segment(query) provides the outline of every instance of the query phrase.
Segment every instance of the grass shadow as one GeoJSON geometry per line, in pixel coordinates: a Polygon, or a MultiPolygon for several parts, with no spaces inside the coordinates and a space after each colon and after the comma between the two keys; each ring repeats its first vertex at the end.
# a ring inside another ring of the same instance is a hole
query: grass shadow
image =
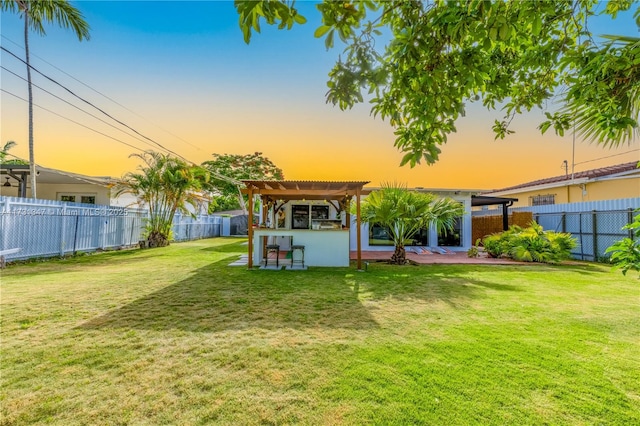
{"type": "Polygon", "coordinates": [[[117,328],[163,330],[176,329],[193,332],[214,332],[260,328],[265,329],[278,329],[335,328],[358,329],[377,327],[376,323],[351,288],[338,280],[327,279],[327,271],[309,271],[301,272],[249,270],[239,267],[229,267],[229,257],[196,270],[192,275],[180,281],[91,320],[81,325],[79,329],[117,328]]]}
{"type": "MultiPolygon", "coordinates": [[[[353,279],[357,281],[357,288],[368,295],[369,299],[378,300],[392,298],[403,300],[419,299],[431,303],[442,301],[452,306],[456,306],[469,299],[486,297],[486,290],[506,292],[517,292],[524,291],[521,287],[511,284],[484,280],[477,277],[482,275],[477,272],[487,271],[496,267],[489,265],[414,265],[399,266],[379,263],[369,268],[368,272],[357,273],[353,275],[353,279]]],[[[515,268],[513,265],[506,268],[515,268]]]]}

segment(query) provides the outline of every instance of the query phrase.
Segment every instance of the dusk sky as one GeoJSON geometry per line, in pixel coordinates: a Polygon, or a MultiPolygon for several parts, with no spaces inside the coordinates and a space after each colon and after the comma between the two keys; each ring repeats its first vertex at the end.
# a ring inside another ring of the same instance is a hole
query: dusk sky
{"type": "MultiPolygon", "coordinates": [[[[29,34],[33,66],[134,129],[196,163],[211,159],[213,153],[245,154],[260,151],[284,171],[285,179],[324,180],[368,180],[374,187],[383,182],[398,182],[429,188],[486,189],[506,187],[531,180],[563,174],[563,159],[571,164],[572,136],[557,137],[551,132],[542,136],[536,128],[544,115],[539,110],[516,118],[512,128],[517,132],[504,140],[495,140],[490,126],[502,113],[474,107],[457,123],[458,133],[451,135],[436,166],[399,167],[402,154],[395,149],[393,130],[387,122],[370,117],[368,103],[345,112],[325,103],[327,74],[343,48],[339,46],[326,52],[323,41],[312,36],[320,21],[313,2],[298,2],[298,8],[309,22],[286,32],[263,24],[262,34],[254,34],[250,45],[244,43],[233,2],[74,1],[91,27],[91,40],[79,42],[72,32],[47,25],[47,35],[29,34]],[[94,92],[91,87],[112,99],[94,92]]],[[[154,148],[72,107],[34,87],[34,103],[63,116],[36,107],[34,115],[36,161],[39,165],[95,176],[118,176],[135,169],[139,162],[128,157],[135,149],[74,123],[69,119],[144,150],[154,148]]],[[[13,139],[19,145],[10,152],[22,158],[28,158],[27,103],[3,92],[1,96],[1,144],[13,139]]],[[[640,160],[640,140],[611,150],[577,140],[575,153],[576,171],[640,160]]],[[[1,46],[24,58],[23,23],[17,14],[2,13],[1,46]]],[[[640,35],[631,13],[624,13],[614,21],[594,19],[589,27],[595,35],[606,34],[640,35]]],[[[118,125],[34,72],[33,83],[111,123],[118,125]]],[[[1,76],[2,89],[27,99],[27,83],[3,69],[1,76]]],[[[25,65],[3,51],[1,58],[2,66],[26,78],[25,65]]]]}

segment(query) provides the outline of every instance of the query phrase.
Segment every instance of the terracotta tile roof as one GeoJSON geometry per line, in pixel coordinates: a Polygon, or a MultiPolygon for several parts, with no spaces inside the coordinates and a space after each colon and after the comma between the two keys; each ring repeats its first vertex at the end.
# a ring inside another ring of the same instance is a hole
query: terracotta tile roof
{"type": "MultiPolygon", "coordinates": [[[[574,173],[574,179],[581,179],[585,178],[590,179],[612,175],[637,169],[638,161],[626,163],[605,167],[574,173]]],[[[535,186],[556,183],[571,180],[571,174],[567,175],[562,175],[533,181],[521,184],[492,191],[489,193],[506,191],[535,186]]]]}

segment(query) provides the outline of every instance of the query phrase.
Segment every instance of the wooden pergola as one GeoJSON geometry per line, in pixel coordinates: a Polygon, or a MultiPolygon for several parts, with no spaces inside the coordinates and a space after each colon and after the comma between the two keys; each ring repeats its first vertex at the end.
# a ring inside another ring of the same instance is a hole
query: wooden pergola
{"type": "Polygon", "coordinates": [[[355,195],[356,201],[357,268],[361,270],[361,238],[360,197],[364,186],[370,182],[342,181],[277,181],[255,180],[241,180],[246,188],[241,192],[248,195],[248,210],[250,214],[248,230],[248,267],[253,268],[253,235],[252,216],[254,195],[259,195],[263,206],[263,220],[265,219],[267,209],[278,204],[294,200],[324,200],[332,204],[337,211],[344,211],[346,215],[346,226],[349,227],[351,221],[349,211],[351,200],[355,195]]]}

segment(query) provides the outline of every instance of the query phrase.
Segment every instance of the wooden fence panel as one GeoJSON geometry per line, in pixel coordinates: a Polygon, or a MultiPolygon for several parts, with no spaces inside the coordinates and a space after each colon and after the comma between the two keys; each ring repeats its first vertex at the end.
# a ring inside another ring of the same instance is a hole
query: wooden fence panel
{"type": "MultiPolygon", "coordinates": [[[[502,215],[495,215],[491,216],[476,216],[472,217],[472,242],[474,245],[477,240],[493,233],[502,232],[503,230],[502,215]]],[[[524,227],[528,226],[533,219],[533,216],[531,212],[512,212],[508,217],[509,226],[516,225],[524,227]]]]}

